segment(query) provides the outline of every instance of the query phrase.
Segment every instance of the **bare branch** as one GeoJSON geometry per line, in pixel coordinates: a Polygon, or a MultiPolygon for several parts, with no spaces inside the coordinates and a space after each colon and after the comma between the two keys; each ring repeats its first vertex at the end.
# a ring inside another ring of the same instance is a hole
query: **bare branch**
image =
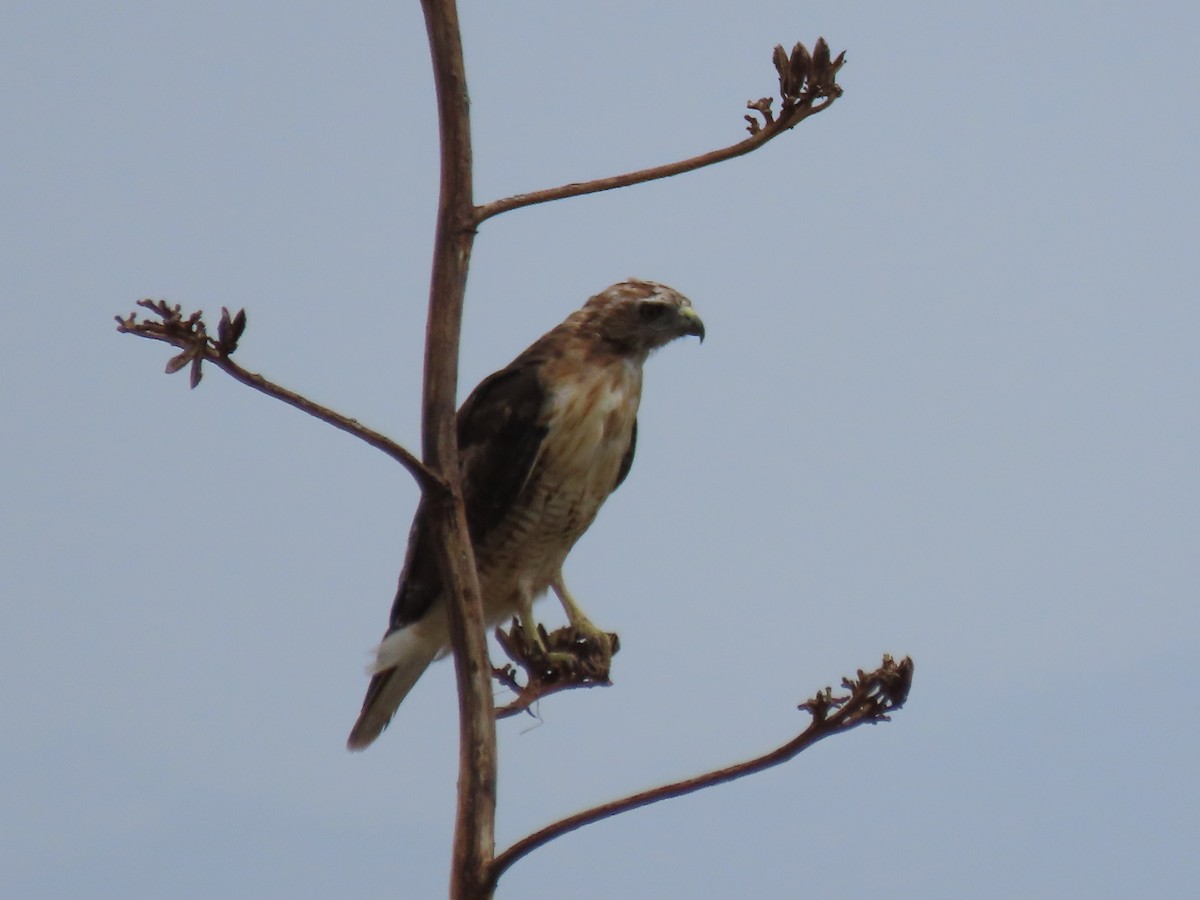
{"type": "MultiPolygon", "coordinates": [[[[751,101],[747,106],[762,113],[765,123],[760,125],[754,117],[746,116],[750,137],[732,145],[680,161],[614,176],[515,195],[475,207],[475,221],[477,225],[492,217],[511,210],[561,199],[610,190],[674,176],[738,157],[757,149],[832,104],[843,92],[835,77],[845,61],[845,52],[832,61],[827,43],[820,37],[810,58],[803,44],[797,44],[791,57],[784,53],[780,75],[780,95],[783,104],[777,119],[770,112],[770,99],[751,101]]],[[[773,57],[778,69],[781,63],[778,47],[773,57]]]]}
{"type": "Polygon", "coordinates": [[[900,708],[907,698],[913,676],[913,662],[907,657],[898,663],[885,654],[880,668],[868,674],[859,669],[856,679],[844,679],[843,687],[849,694],[836,695],[827,687],[798,707],[813,716],[810,725],[795,738],[775,750],[753,759],[691,778],[645,791],[586,810],[558,821],[524,838],[496,856],[491,868],[491,884],[495,884],[503,873],[518,860],[552,840],[586,825],[663,800],[681,796],[765,770],[788,761],[820,740],[864,724],[873,724],[889,720],[888,712],[900,708]]]}
{"type": "Polygon", "coordinates": [[[458,790],[449,895],[456,900],[474,900],[491,894],[484,887],[493,860],[497,766],[491,678],[481,595],[463,499],[455,420],[459,351],[465,289],[475,231],[469,105],[458,15],[454,0],[422,0],[437,99],[441,172],[431,277],[423,392],[423,459],[451,483],[451,502],[431,505],[429,519],[446,596],[458,692],[460,737],[458,790]]]}
{"type": "Polygon", "coordinates": [[[180,306],[143,298],[136,303],[161,319],[138,321],[136,312],[124,317],[117,316],[118,331],[168,343],[183,351],[167,362],[166,372],[170,374],[190,365],[190,384],[194,389],[202,379],[202,363],[209,362],[240,382],[358,438],[396,460],[411,473],[425,492],[446,492],[449,485],[402,446],[378,432],[240,366],[230,357],[245,329],[246,319],[244,309],[232,317],[223,309],[216,341],[209,336],[200,310],[183,317],[180,306]]]}

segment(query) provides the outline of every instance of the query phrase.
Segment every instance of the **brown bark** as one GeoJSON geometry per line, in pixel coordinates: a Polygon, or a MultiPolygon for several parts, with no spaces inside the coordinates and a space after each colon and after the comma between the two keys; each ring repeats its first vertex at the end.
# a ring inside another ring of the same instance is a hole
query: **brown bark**
{"type": "Polygon", "coordinates": [[[439,118],[441,177],[427,328],[423,406],[423,460],[452,486],[448,497],[428,507],[449,602],[451,632],[458,687],[460,730],[459,780],[450,890],[453,900],[474,900],[492,895],[488,877],[494,850],[496,743],[489,658],[478,583],[462,498],[455,425],[459,341],[467,276],[474,235],[474,215],[469,106],[457,12],[453,0],[422,0],[432,57],[439,118]]]}

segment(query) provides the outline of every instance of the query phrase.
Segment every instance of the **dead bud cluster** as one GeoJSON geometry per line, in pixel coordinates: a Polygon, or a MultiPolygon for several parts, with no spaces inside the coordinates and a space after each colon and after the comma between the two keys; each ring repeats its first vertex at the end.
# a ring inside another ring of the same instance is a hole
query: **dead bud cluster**
{"type": "Polygon", "coordinates": [[[136,311],[125,317],[117,316],[118,332],[131,333],[164,341],[182,349],[181,353],[171,358],[165,366],[165,373],[172,374],[191,364],[190,385],[195,389],[202,377],[201,362],[206,358],[226,358],[234,352],[246,326],[246,315],[244,309],[231,316],[228,309],[223,307],[216,339],[210,338],[200,310],[184,317],[179,304],[171,305],[163,300],[141,299],[136,304],[158,316],[161,321],[138,321],[136,311]]]}
{"type": "Polygon", "coordinates": [[[827,687],[797,707],[811,714],[815,725],[827,723],[836,717],[839,730],[847,729],[859,724],[889,721],[889,712],[902,706],[906,700],[911,687],[914,665],[908,656],[898,662],[889,655],[884,655],[880,668],[870,672],[859,669],[856,678],[843,678],[842,688],[850,693],[835,696],[831,687],[827,687]]]}
{"type": "MultiPolygon", "coordinates": [[[[773,61],[778,74],[781,109],[778,122],[783,129],[792,127],[804,117],[797,112],[810,110],[815,102],[822,99],[829,101],[841,96],[843,90],[836,82],[836,75],[845,63],[845,50],[833,58],[828,44],[822,36],[816,42],[811,53],[802,42],[796,43],[790,54],[779,44],[773,50],[773,61]]],[[[747,103],[747,107],[759,113],[767,126],[776,123],[772,98],[765,97],[747,103]]],[[[753,115],[746,115],[748,132],[758,134],[765,127],[753,115]]]]}
{"type": "Polygon", "coordinates": [[[501,648],[512,662],[493,668],[493,678],[516,695],[515,699],[496,710],[496,718],[505,718],[530,709],[535,702],[548,695],[569,689],[612,685],[609,676],[612,657],[619,649],[619,637],[614,633],[599,635],[583,634],[568,626],[549,633],[539,623],[537,639],[531,639],[519,621],[514,621],[508,633],[498,628],[494,634],[501,648]],[[517,667],[524,671],[525,679],[523,685],[518,679],[517,667]]]}

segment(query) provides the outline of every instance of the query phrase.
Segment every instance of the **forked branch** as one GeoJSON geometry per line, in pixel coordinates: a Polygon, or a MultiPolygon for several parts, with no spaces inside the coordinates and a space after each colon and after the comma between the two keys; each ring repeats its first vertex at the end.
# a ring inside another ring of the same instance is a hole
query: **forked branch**
{"type": "Polygon", "coordinates": [[[820,740],[862,725],[888,721],[890,712],[901,707],[907,699],[913,676],[913,662],[907,657],[898,662],[885,654],[880,668],[868,674],[859,669],[856,679],[843,679],[842,688],[849,693],[835,695],[832,689],[827,687],[798,707],[810,714],[812,720],[806,729],[793,739],[775,750],[750,760],[684,780],[645,791],[586,810],[558,821],[524,838],[496,856],[491,868],[491,882],[494,886],[503,873],[518,860],[552,840],[586,825],[663,800],[678,797],[762,771],[788,761],[820,740]]]}
{"type": "Polygon", "coordinates": [[[116,317],[118,331],[168,343],[182,351],[166,363],[166,372],[170,374],[189,367],[191,388],[195,388],[201,381],[203,363],[208,362],[242,383],[283,402],[362,440],[399,462],[414,476],[423,490],[445,491],[447,487],[444,481],[401,445],[356,421],[306,398],[238,365],[231,358],[247,324],[244,309],[231,317],[228,310],[223,308],[216,339],[210,337],[200,310],[184,316],[179,305],[170,305],[166,301],[143,299],[136,303],[159,318],[138,320],[136,313],[116,317]]]}
{"type": "Polygon", "coordinates": [[[882,668],[842,683],[847,693],[836,695],[828,688],[800,706],[813,717],[808,727],[787,744],[752,760],[610,802],[553,823],[494,856],[495,754],[494,718],[519,713],[542,697],[569,688],[607,684],[610,659],[618,648],[615,634],[590,641],[565,629],[530,644],[516,629],[499,638],[510,658],[526,672],[522,685],[513,666],[488,666],[481,601],[457,469],[454,411],[462,305],[473,238],[479,224],[505,211],[670,177],[747,154],[831,105],[843,92],[835,80],[846,54],[832,58],[828,44],[819,38],[811,53],[803,44],[774,50],[780,108],[769,97],[747,102],[749,136],[738,143],[680,161],[607,178],[563,185],[474,206],[467,92],[455,0],[422,0],[429,36],[438,101],[442,167],[439,212],[431,282],[423,405],[423,461],[389,438],[241,367],[230,358],[247,324],[244,311],[232,316],[224,309],[215,338],[210,337],[200,312],[188,315],[162,301],[138,301],[158,319],[138,320],[135,314],[117,318],[119,331],[169,343],[181,351],[166,364],[168,373],[190,368],[192,386],[199,384],[205,363],[211,363],[237,380],[359,438],[401,463],[416,479],[432,505],[435,542],[449,603],[460,702],[460,774],[451,891],[453,898],[489,898],[500,876],[518,860],[558,836],[623,812],[739,778],[788,761],[819,740],[863,724],[883,721],[905,702],[912,679],[913,663],[884,657],[882,668]],[[495,710],[489,688],[492,675],[518,693],[514,702],[495,710]]]}
{"type": "Polygon", "coordinates": [[[675,162],[614,176],[515,195],[475,207],[476,224],[507,211],[551,201],[605,191],[669,177],[698,169],[744,155],[762,146],[830,105],[843,94],[843,90],[836,82],[837,73],[845,63],[845,51],[832,59],[830,49],[824,38],[818,38],[811,55],[803,43],[797,43],[789,55],[781,45],[775,48],[773,58],[778,73],[781,108],[777,119],[771,108],[774,103],[770,97],[748,102],[746,107],[762,115],[762,123],[753,114],[745,116],[750,137],[732,145],[675,162]]]}

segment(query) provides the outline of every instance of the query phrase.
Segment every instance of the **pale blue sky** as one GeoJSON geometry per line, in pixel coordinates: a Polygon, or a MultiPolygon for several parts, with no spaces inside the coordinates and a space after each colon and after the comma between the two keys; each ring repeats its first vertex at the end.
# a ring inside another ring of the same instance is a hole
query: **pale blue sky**
{"type": "MultiPolygon", "coordinates": [[[[500,842],[589,804],[764,751],[804,726],[795,703],[887,652],[915,657],[912,704],[891,724],[829,740],[783,769],[575,833],[518,865],[502,881],[499,897],[1193,897],[1200,893],[1200,739],[1189,708],[1199,673],[1200,410],[1197,403],[1200,8],[1190,3],[471,3],[462,4],[481,200],[675,159],[740,139],[745,100],[773,92],[772,45],[825,36],[848,56],[841,102],[758,154],[689,177],[509,214],[482,227],[471,277],[461,378],[464,391],[605,285],[631,275],[668,282],[693,298],[710,338],[671,346],[650,362],[634,473],[569,560],[567,578],[594,620],[622,635],[613,688],[553,698],[533,720],[501,724],[500,842]]],[[[5,3],[0,9],[0,290],[7,318],[0,364],[3,536],[0,546],[0,894],[16,897],[443,897],[456,763],[452,667],[431,669],[382,740],[361,756],[342,749],[366,682],[362,666],[386,619],[416,493],[407,475],[377,452],[211,372],[197,391],[162,373],[166,348],[116,334],[111,317],[147,295],[216,313],[222,305],[249,311],[241,362],[416,447],[421,341],[438,160],[427,50],[418,3],[5,3]]]]}

